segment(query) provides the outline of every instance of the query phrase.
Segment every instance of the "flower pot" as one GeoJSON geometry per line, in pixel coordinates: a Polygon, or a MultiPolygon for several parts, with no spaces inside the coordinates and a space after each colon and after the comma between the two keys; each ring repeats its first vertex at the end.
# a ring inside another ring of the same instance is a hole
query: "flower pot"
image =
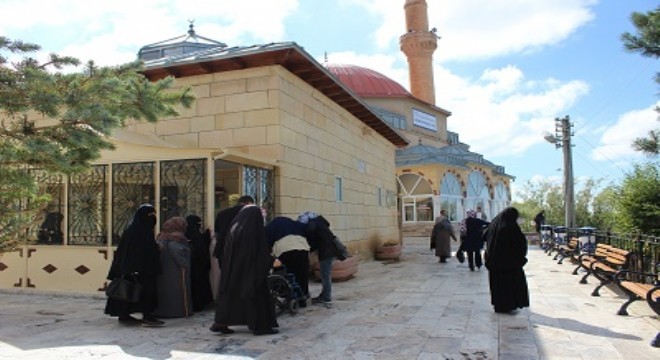
{"type": "Polygon", "coordinates": [[[401,254],[402,248],[402,244],[395,244],[391,245],[382,245],[377,247],[375,251],[375,258],[378,260],[398,260],[401,254]]]}
{"type": "MultiPolygon", "coordinates": [[[[331,278],[333,282],[340,282],[348,280],[354,277],[358,270],[359,258],[358,256],[352,256],[342,261],[335,259],[332,267],[331,278]]],[[[316,279],[320,279],[319,263],[318,262],[314,264],[314,276],[316,279]]]]}

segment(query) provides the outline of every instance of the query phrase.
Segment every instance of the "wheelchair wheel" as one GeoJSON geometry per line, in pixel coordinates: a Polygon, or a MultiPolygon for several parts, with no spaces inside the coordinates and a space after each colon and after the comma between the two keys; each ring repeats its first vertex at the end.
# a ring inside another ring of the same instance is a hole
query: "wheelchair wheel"
{"type": "Polygon", "coordinates": [[[288,309],[290,313],[290,314],[294,315],[297,314],[299,306],[299,304],[298,300],[294,299],[290,299],[288,303],[288,309]]]}
{"type": "Polygon", "coordinates": [[[268,276],[267,282],[273,302],[275,313],[278,314],[283,311],[289,309],[289,302],[291,290],[288,283],[285,278],[279,275],[273,274],[268,276]]]}

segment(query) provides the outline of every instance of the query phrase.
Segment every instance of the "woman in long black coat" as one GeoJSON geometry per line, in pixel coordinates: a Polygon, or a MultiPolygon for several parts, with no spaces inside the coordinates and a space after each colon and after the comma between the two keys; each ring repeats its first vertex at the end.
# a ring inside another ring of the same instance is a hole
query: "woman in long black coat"
{"type": "Polygon", "coordinates": [[[141,323],[146,326],[160,326],[164,323],[156,318],[151,314],[157,308],[157,276],[161,272],[160,255],[159,248],[155,240],[154,229],[157,221],[155,208],[149,204],[144,204],[139,207],[127,229],[123,233],[114,256],[107,278],[109,280],[125,275],[136,274],[138,280],[142,287],[141,297],[138,303],[129,303],[108,298],[105,309],[105,313],[112,316],[118,316],[119,322],[128,325],[141,323]],[[130,315],[135,312],[142,312],[143,316],[142,322],[130,315]]]}
{"type": "Polygon", "coordinates": [[[234,332],[226,326],[237,325],[246,325],[256,335],[274,334],[278,332],[274,306],[267,283],[267,278],[273,263],[269,244],[264,226],[264,220],[260,207],[253,205],[246,205],[239,212],[232,222],[226,238],[221,266],[221,276],[214,325],[211,330],[226,333],[234,332]]]}
{"type": "Polygon", "coordinates": [[[191,266],[192,298],[193,311],[197,312],[202,310],[213,301],[213,296],[210,283],[211,257],[210,252],[210,233],[208,229],[203,232],[201,231],[202,219],[196,215],[190,215],[186,217],[187,227],[185,235],[189,242],[191,249],[191,266]]]}
{"type": "Polygon", "coordinates": [[[498,214],[488,227],[484,235],[486,242],[485,266],[489,271],[489,280],[491,296],[491,302],[496,313],[506,313],[521,308],[529,306],[529,297],[526,279],[523,267],[527,262],[527,241],[517,222],[519,215],[518,210],[510,206],[498,214]]]}

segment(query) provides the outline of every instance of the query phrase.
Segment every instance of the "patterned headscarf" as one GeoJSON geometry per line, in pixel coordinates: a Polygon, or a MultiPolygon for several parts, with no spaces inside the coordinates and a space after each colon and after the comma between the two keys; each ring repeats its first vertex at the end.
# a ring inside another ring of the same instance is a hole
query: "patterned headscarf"
{"type": "Polygon", "coordinates": [[[460,228],[461,234],[465,234],[467,230],[466,221],[467,218],[476,218],[476,211],[472,209],[468,209],[466,212],[467,216],[466,218],[462,220],[460,224],[460,228]]]}
{"type": "Polygon", "coordinates": [[[305,211],[298,216],[297,221],[307,224],[311,218],[312,219],[315,218],[319,216],[317,213],[310,211],[305,211]]]}
{"type": "Polygon", "coordinates": [[[160,242],[164,240],[172,240],[187,243],[188,239],[186,238],[185,233],[187,226],[186,220],[182,217],[173,217],[164,222],[162,232],[158,234],[156,240],[160,242]]]}

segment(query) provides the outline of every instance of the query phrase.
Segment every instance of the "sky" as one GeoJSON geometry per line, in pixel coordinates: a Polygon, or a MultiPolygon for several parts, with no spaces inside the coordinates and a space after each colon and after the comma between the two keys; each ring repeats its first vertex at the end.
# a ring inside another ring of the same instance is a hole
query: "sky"
{"type": "MultiPolygon", "coordinates": [[[[653,109],[660,104],[658,87],[653,80],[659,61],[624,51],[620,37],[623,32],[636,32],[629,18],[632,12],[647,12],[658,6],[656,1],[586,0],[427,0],[430,27],[435,27],[440,38],[434,57],[434,74],[436,105],[452,113],[448,120],[448,129],[459,134],[461,141],[493,163],[504,166],[507,173],[516,178],[512,185],[514,200],[526,183],[547,179],[561,183],[563,172],[563,152],[544,140],[545,132],[555,134],[555,119],[569,116],[573,125],[572,150],[574,176],[577,188],[587,179],[601,180],[601,184],[619,183],[632,166],[648,159],[631,148],[632,141],[658,127],[658,115],[653,109]]],[[[359,65],[378,71],[409,89],[407,62],[399,47],[399,36],[405,33],[404,0],[243,0],[239,1],[175,0],[105,1],[83,0],[0,0],[0,35],[41,45],[44,54],[52,52],[107,66],[133,61],[142,46],[185,34],[192,19],[197,34],[235,46],[294,41],[320,62],[359,65]]]]}

